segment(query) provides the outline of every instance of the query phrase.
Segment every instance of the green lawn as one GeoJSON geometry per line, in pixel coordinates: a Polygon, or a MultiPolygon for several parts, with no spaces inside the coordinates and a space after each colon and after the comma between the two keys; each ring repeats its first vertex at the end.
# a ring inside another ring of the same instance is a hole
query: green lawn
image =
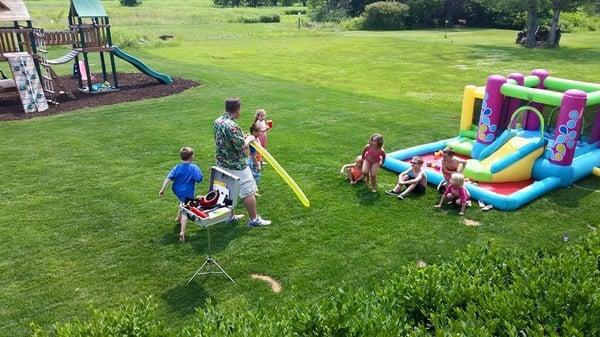
{"type": "MultiPolygon", "coordinates": [[[[49,328],[53,323],[88,317],[90,309],[109,309],[152,295],[168,323],[183,324],[209,299],[227,308],[262,306],[276,308],[291,297],[311,302],[327,297],[338,285],[365,286],[420,258],[432,264],[447,260],[455,250],[489,241],[514,249],[555,251],[580,239],[600,224],[600,200],[597,193],[577,188],[560,189],[514,212],[468,210],[466,218],[481,222],[481,227],[465,227],[456,213],[433,210],[438,195],[432,190],[424,196],[399,202],[380,192],[394,182],[397,175],[381,170],[379,194],[372,194],[363,186],[350,187],[337,172],[341,165],[351,161],[374,131],[384,134],[387,152],[452,136],[457,134],[462,91],[466,84],[482,85],[489,74],[546,68],[558,76],[600,83],[600,33],[564,34],[560,50],[526,50],[513,45],[514,32],[499,30],[453,30],[445,40],[442,31],[344,32],[334,27],[296,30],[296,16],[284,16],[280,24],[246,24],[228,23],[243,14],[284,12],[281,8],[245,9],[215,9],[206,1],[175,1],[145,0],[142,8],[120,8],[117,1],[104,1],[119,41],[144,36],[149,45],[127,50],[162,72],[199,81],[201,86],[172,97],[88,109],[56,116],[0,123],[0,169],[3,173],[0,199],[0,336],[26,335],[31,320],[49,328]],[[206,248],[204,232],[191,226],[187,244],[177,243],[174,196],[161,200],[156,196],[166,172],[178,162],[177,150],[187,144],[197,149],[197,162],[206,173],[215,159],[211,123],[220,114],[225,97],[236,96],[243,98],[242,127],[249,126],[255,107],[265,108],[276,125],[270,135],[269,149],[308,195],[312,207],[305,210],[269,166],[262,176],[259,210],[275,223],[267,228],[247,230],[243,224],[213,226],[215,257],[237,281],[234,285],[219,277],[184,284],[202,261],[206,248]],[[285,290],[276,296],[265,284],[250,279],[250,273],[268,274],[281,282],[285,290]],[[160,44],[157,35],[175,34],[175,41],[160,44]],[[566,243],[560,238],[567,232],[572,240],[566,243]]],[[[67,1],[26,1],[36,25],[59,29],[66,25],[67,1]]],[[[587,178],[578,185],[599,190],[600,178],[587,178]]],[[[132,70],[120,62],[119,70],[132,70]]]]}

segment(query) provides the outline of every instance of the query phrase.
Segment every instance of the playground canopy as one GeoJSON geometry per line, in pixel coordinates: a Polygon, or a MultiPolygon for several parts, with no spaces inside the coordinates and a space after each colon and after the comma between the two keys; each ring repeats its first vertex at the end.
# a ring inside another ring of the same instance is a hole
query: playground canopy
{"type": "Polygon", "coordinates": [[[100,0],[71,0],[70,16],[85,17],[108,17],[104,8],[100,0]]]}
{"type": "Polygon", "coordinates": [[[25,21],[30,21],[31,18],[25,5],[23,0],[0,0],[0,22],[25,21]]]}

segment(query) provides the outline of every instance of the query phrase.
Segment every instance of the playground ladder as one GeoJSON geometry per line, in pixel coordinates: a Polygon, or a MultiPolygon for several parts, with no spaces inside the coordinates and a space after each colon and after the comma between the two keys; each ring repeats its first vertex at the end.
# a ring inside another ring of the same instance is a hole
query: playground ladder
{"type": "Polygon", "coordinates": [[[34,31],[36,42],[37,50],[40,57],[40,63],[42,66],[41,78],[42,80],[42,86],[46,96],[47,101],[54,104],[58,104],[55,97],[54,82],[49,64],[47,62],[48,59],[47,54],[47,49],[45,41],[44,34],[42,30],[36,30],[34,31]]]}
{"type": "Polygon", "coordinates": [[[37,29],[35,32],[36,43],[38,54],[40,57],[40,63],[42,70],[42,85],[48,101],[54,104],[58,104],[56,97],[56,92],[54,87],[55,83],[69,98],[73,99],[75,98],[71,91],[60,80],[48,61],[48,56],[46,40],[46,36],[43,30],[37,29]]]}

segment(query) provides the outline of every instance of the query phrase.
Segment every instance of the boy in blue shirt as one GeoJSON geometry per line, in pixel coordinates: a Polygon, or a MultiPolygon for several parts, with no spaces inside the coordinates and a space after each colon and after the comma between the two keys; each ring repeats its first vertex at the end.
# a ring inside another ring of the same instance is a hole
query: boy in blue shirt
{"type": "MultiPolygon", "coordinates": [[[[194,150],[190,147],[182,147],[180,150],[180,155],[182,162],[174,167],[169,173],[164,181],[159,193],[160,198],[164,196],[165,189],[171,180],[173,182],[172,190],[181,203],[186,203],[195,198],[195,184],[201,182],[203,178],[203,175],[199,167],[193,163],[194,157],[194,150]]],[[[179,237],[179,241],[184,242],[185,240],[185,233],[187,221],[187,216],[183,216],[179,211],[176,220],[181,226],[179,237]]]]}

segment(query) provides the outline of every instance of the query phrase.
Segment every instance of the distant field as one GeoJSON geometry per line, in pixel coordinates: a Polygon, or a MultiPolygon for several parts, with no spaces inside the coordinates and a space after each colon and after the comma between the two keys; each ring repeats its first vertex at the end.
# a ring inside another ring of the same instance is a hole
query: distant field
{"type": "MultiPolygon", "coordinates": [[[[564,34],[559,50],[525,50],[513,44],[515,31],[478,29],[452,30],[444,40],[443,31],[346,32],[334,26],[296,29],[296,16],[283,16],[278,24],[251,24],[229,23],[242,15],[283,13],[283,8],[237,9],[213,9],[208,1],[147,1],[139,8],[121,8],[115,0],[104,2],[114,28],[116,40],[128,51],[162,72],[199,81],[201,86],[171,97],[82,110],[67,114],[0,124],[0,169],[3,173],[0,196],[0,336],[26,335],[31,320],[49,328],[53,323],[88,317],[90,309],[109,309],[152,295],[167,321],[175,325],[186,323],[208,299],[226,308],[262,306],[275,308],[291,296],[307,302],[325,298],[341,284],[365,287],[419,258],[433,264],[445,261],[458,249],[487,242],[515,249],[559,251],[600,225],[600,199],[597,192],[572,187],[551,193],[515,212],[468,210],[466,218],[481,223],[479,227],[465,227],[456,213],[433,210],[438,195],[432,189],[424,196],[400,202],[381,193],[397,179],[395,173],[380,172],[380,192],[374,195],[362,186],[350,187],[338,173],[340,165],[350,162],[374,132],[383,133],[387,152],[452,136],[458,132],[462,91],[466,84],[482,85],[490,74],[546,68],[557,76],[600,83],[600,33],[564,34]],[[259,211],[275,223],[267,228],[247,230],[242,223],[213,228],[215,257],[237,281],[233,285],[218,277],[186,286],[185,282],[202,261],[206,251],[205,232],[191,226],[187,244],[177,243],[174,196],[159,201],[157,193],[165,174],[177,161],[177,149],[186,144],[198,150],[197,162],[206,173],[215,159],[211,123],[221,113],[224,98],[237,95],[243,99],[242,126],[248,128],[255,108],[265,108],[276,125],[269,137],[269,149],[309,196],[312,206],[305,210],[269,166],[260,185],[259,211]],[[282,283],[284,292],[275,295],[261,282],[250,279],[251,272],[269,275],[282,283]],[[169,33],[176,39],[165,43],[157,37],[169,33]],[[567,232],[570,242],[560,239],[567,232]]],[[[67,1],[26,1],[36,26],[60,29],[66,27],[67,1]]],[[[579,186],[600,190],[599,178],[584,179],[579,186]]],[[[134,70],[119,62],[119,71],[134,70]]],[[[58,71],[69,72],[68,64],[58,71]]]]}

